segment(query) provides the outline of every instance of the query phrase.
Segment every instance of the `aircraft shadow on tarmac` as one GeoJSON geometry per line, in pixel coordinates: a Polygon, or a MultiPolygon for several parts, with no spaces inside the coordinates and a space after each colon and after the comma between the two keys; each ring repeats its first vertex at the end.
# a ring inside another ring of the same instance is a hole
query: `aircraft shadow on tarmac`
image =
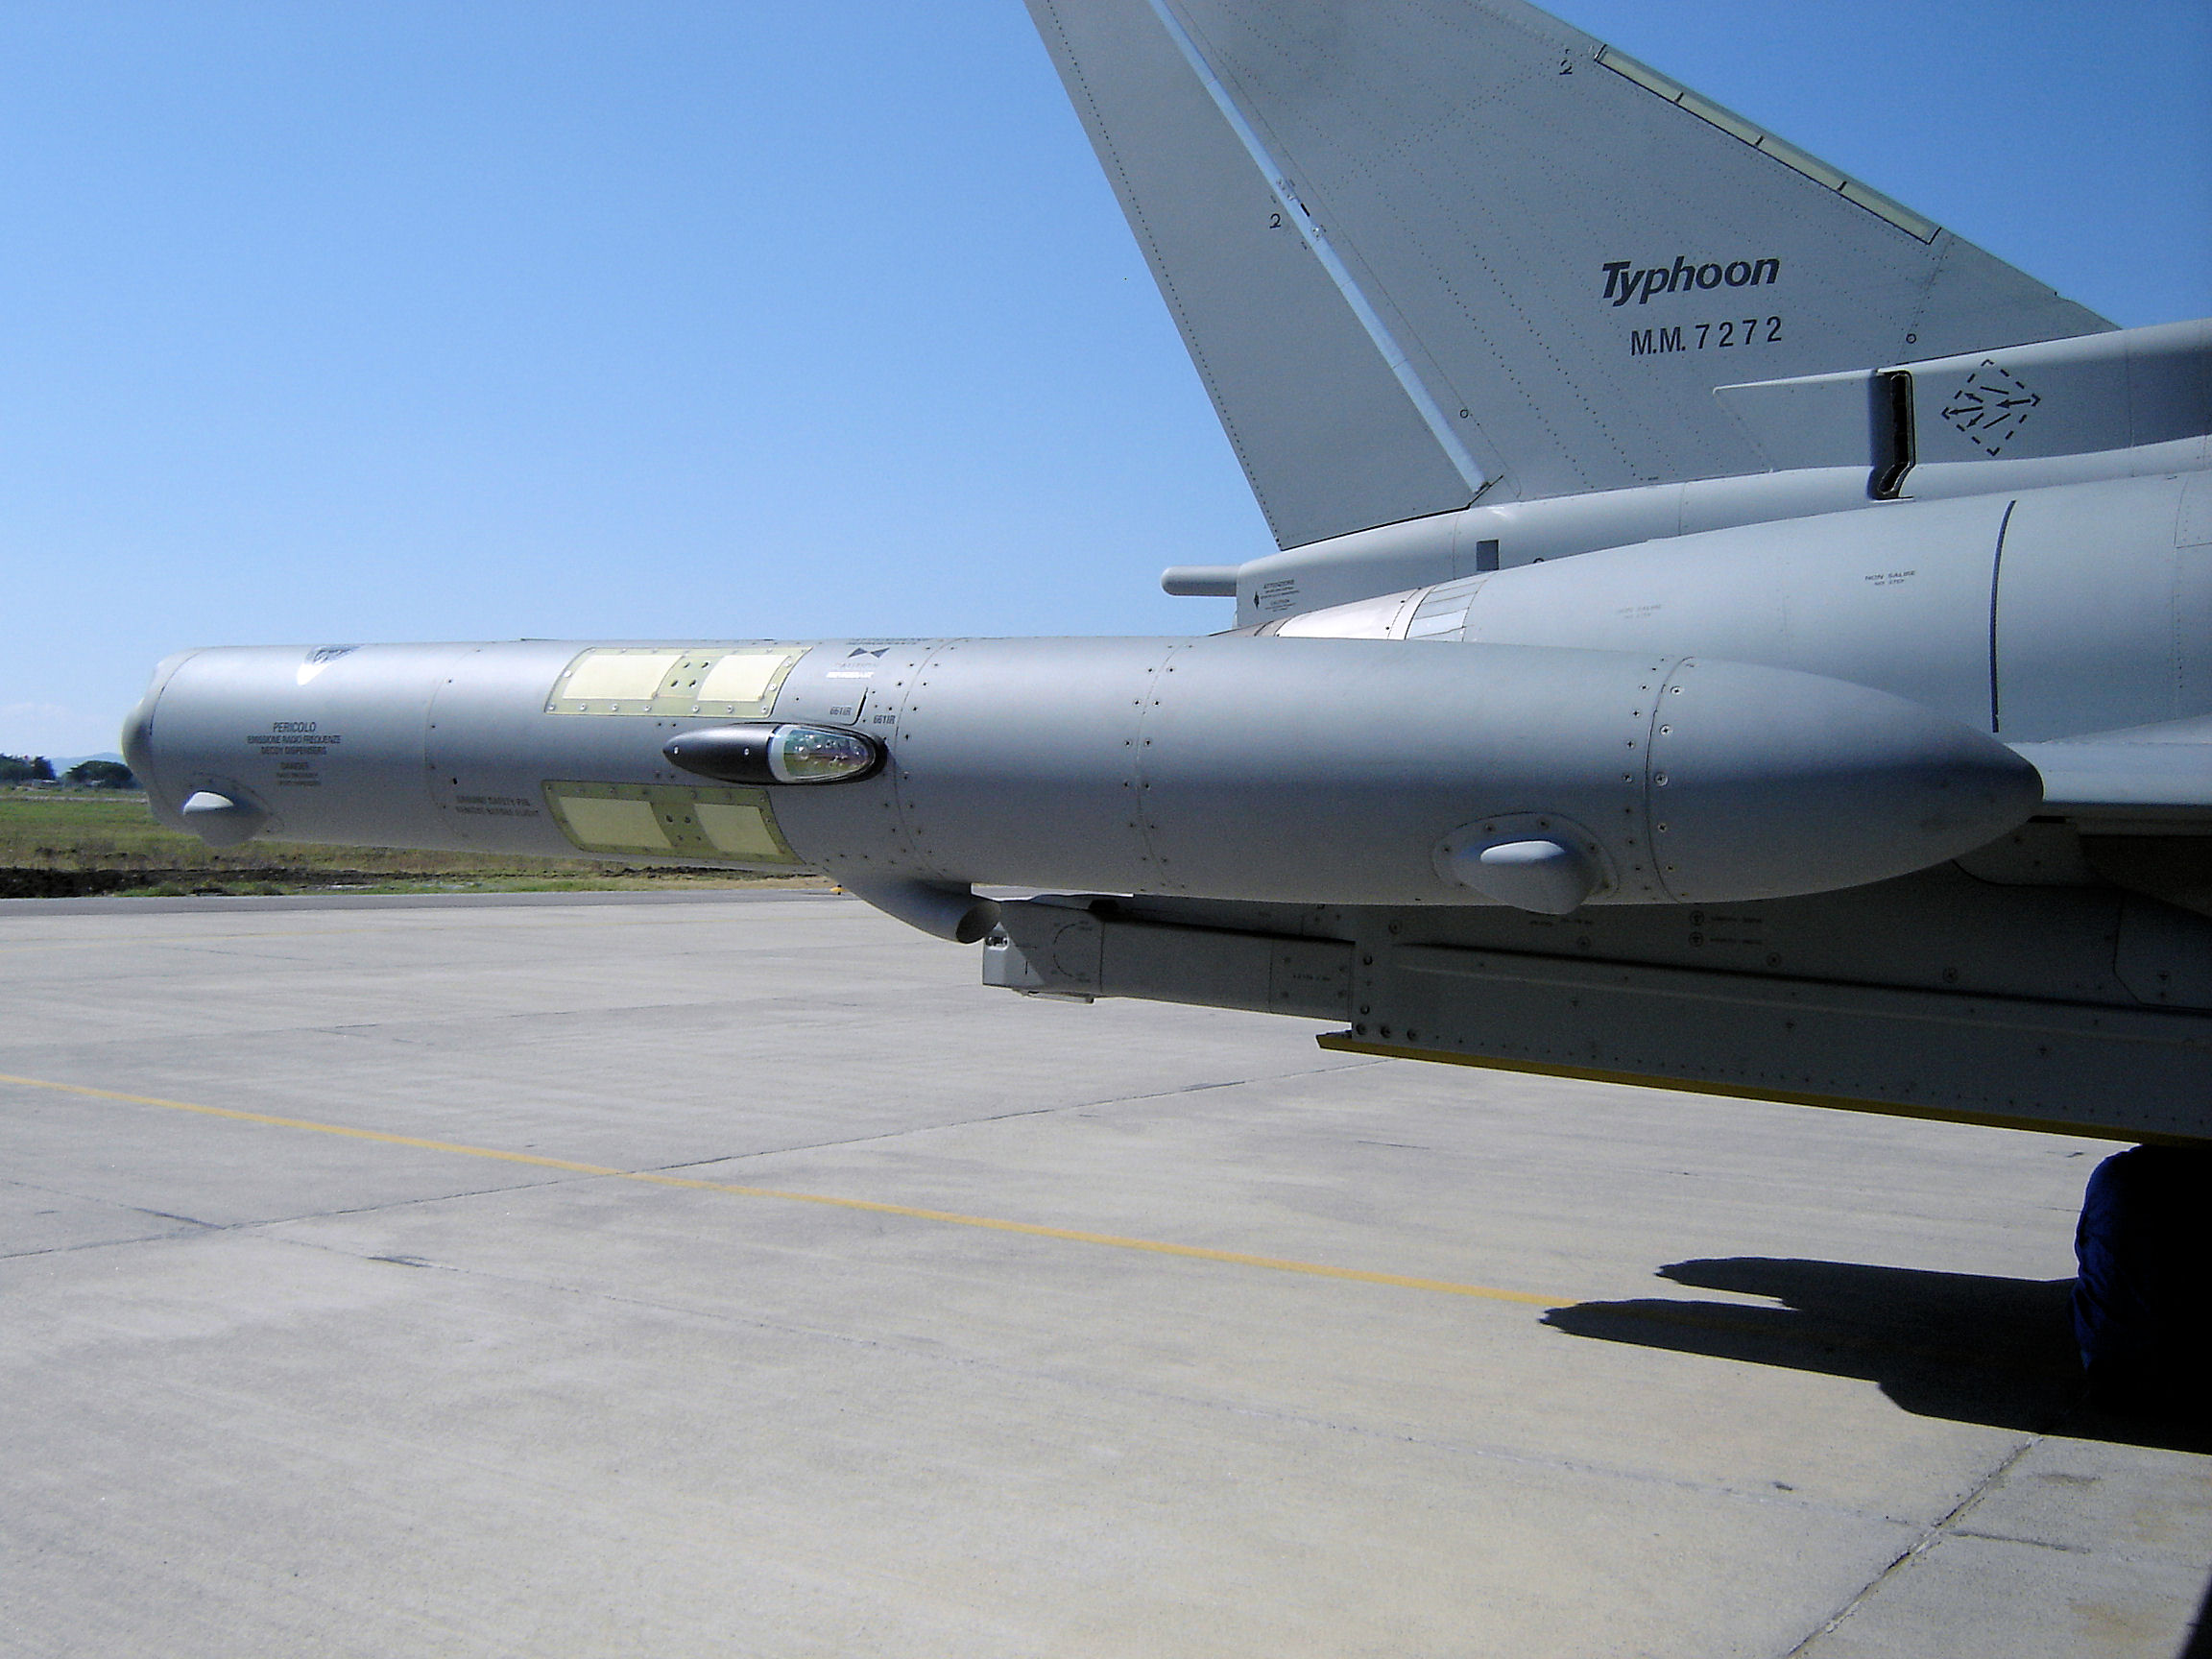
{"type": "Polygon", "coordinates": [[[1579,1304],[1548,1311],[1543,1323],[1574,1335],[1871,1381],[1899,1407],[1915,1414],[2032,1432],[2046,1432],[2181,1451],[2212,1451],[2212,1426],[2123,1418],[2087,1406],[2068,1315],[2072,1280],[2023,1280],[1812,1260],[1745,1257],[1689,1261],[1662,1266],[1657,1276],[1686,1287],[1769,1298],[1781,1307],[1658,1298],[1579,1304]]]}

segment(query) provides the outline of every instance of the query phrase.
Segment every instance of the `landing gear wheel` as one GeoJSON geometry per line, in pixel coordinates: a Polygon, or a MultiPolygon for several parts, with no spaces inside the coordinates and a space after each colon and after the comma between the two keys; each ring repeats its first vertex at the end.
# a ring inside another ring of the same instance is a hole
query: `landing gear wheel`
{"type": "Polygon", "coordinates": [[[2104,1161],[2090,1176],[2075,1238],[2079,1269],[2073,1298],[2073,1320],[2093,1404],[2106,1410],[2202,1422],[2212,1420],[2212,1151],[2140,1145],[2104,1161]]]}

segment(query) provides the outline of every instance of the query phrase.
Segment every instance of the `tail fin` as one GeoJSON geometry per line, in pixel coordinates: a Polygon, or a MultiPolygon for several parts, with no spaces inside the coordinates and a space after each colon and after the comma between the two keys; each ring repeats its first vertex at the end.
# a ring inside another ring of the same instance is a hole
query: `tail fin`
{"type": "Polygon", "coordinates": [[[1027,2],[1282,547],[1487,500],[1526,499],[1765,469],[1765,464],[1711,389],[2097,331],[2111,325],[1991,256],[1707,100],[1519,0],[1031,0],[1027,2]]]}

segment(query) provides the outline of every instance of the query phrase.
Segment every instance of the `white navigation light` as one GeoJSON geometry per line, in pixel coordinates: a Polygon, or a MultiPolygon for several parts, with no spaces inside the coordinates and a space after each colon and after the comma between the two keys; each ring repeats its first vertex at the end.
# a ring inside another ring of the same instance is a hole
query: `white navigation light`
{"type": "Polygon", "coordinates": [[[883,750],[874,739],[853,731],[794,725],[757,725],[717,726],[685,733],[663,746],[662,753],[673,763],[695,774],[727,782],[752,784],[817,784],[857,781],[876,774],[883,762],[883,750]]]}
{"type": "Polygon", "coordinates": [[[878,761],[878,751],[867,738],[849,731],[795,726],[778,727],[767,750],[768,764],[775,781],[787,783],[829,782],[850,780],[874,771],[878,761]]]}

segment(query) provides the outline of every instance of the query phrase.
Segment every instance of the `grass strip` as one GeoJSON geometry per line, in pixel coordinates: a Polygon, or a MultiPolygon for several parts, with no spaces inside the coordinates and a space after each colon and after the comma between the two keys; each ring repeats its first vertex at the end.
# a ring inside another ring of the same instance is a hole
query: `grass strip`
{"type": "Polygon", "coordinates": [[[164,828],[152,818],[142,792],[31,786],[0,789],[0,899],[126,895],[266,894],[332,891],[578,891],[816,884],[818,878],[707,868],[621,864],[503,854],[255,843],[234,848],[211,848],[191,835],[164,828]]]}

